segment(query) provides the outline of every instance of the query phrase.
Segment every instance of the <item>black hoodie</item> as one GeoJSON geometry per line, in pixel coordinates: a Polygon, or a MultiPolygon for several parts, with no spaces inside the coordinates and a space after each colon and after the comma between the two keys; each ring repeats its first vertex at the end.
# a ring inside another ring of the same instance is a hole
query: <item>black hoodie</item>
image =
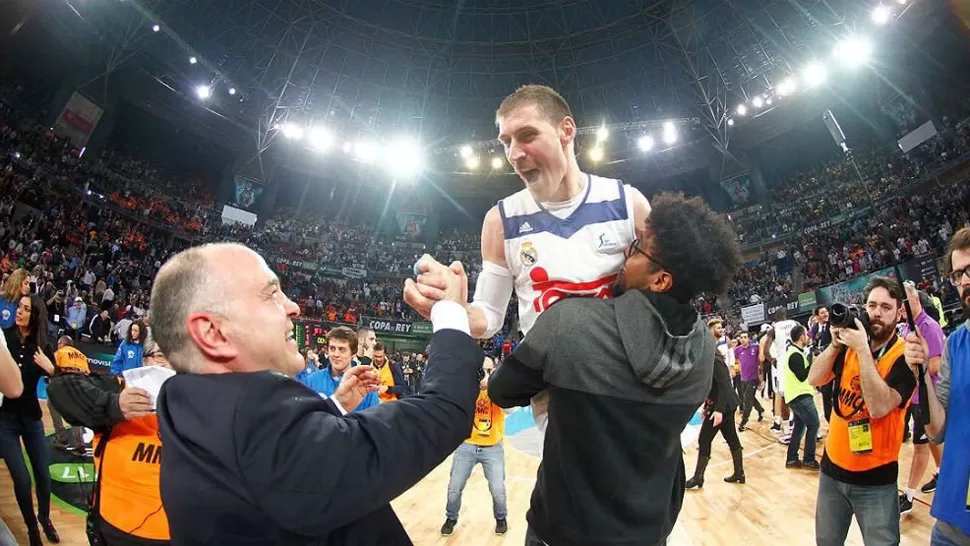
{"type": "Polygon", "coordinates": [[[559,302],[542,314],[519,347],[493,374],[488,388],[491,400],[501,407],[527,406],[531,397],[546,389],[549,395],[549,421],[542,460],[527,519],[537,536],[552,546],[644,545],[663,544],[673,528],[683,501],[685,477],[680,434],[710,391],[715,351],[713,337],[694,309],[662,294],[631,291],[614,300],[571,298],[559,302]]]}

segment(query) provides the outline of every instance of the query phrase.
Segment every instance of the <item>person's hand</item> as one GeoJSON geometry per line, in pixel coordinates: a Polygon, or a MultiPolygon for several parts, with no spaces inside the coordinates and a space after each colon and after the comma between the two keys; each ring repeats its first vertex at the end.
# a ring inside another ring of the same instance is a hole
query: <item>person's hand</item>
{"type": "Polygon", "coordinates": [[[854,319],[856,328],[846,328],[840,329],[838,336],[840,342],[857,353],[861,353],[869,350],[869,343],[868,336],[863,325],[858,319],[854,319]]]}
{"type": "Polygon", "coordinates": [[[415,265],[418,281],[408,278],[405,282],[403,295],[405,302],[426,319],[430,319],[431,308],[435,302],[443,298],[444,281],[441,277],[441,270],[446,268],[429,255],[425,253],[415,265]]]}
{"type": "Polygon", "coordinates": [[[52,371],[54,367],[52,363],[48,357],[38,348],[34,356],[34,362],[40,367],[45,370],[52,371]]]}
{"type": "Polygon", "coordinates": [[[151,395],[143,389],[135,387],[128,387],[123,390],[119,396],[119,405],[124,418],[129,421],[138,418],[147,416],[152,414],[152,402],[151,395]]]}
{"type": "Polygon", "coordinates": [[[924,339],[915,332],[911,332],[906,336],[904,350],[904,356],[907,363],[915,372],[918,372],[918,366],[927,365],[929,360],[928,355],[928,347],[924,339]]]}
{"type": "Polygon", "coordinates": [[[719,427],[723,419],[723,415],[721,412],[715,411],[713,412],[712,413],[712,423],[714,427],[719,427]]]}
{"type": "Polygon", "coordinates": [[[841,340],[841,336],[844,328],[836,327],[830,327],[831,343],[835,348],[840,349],[845,346],[845,343],[841,340]]]}
{"type": "Polygon", "coordinates": [[[377,392],[381,395],[383,395],[387,393],[389,389],[390,388],[386,385],[380,385],[377,392]]]}
{"type": "Polygon", "coordinates": [[[348,412],[354,411],[368,393],[378,391],[381,384],[373,367],[361,365],[350,368],[345,372],[334,396],[342,408],[348,412]]]}
{"type": "Polygon", "coordinates": [[[918,316],[922,313],[922,308],[917,288],[913,283],[907,281],[904,284],[906,295],[906,297],[913,315],[911,318],[915,321],[918,316]]]}

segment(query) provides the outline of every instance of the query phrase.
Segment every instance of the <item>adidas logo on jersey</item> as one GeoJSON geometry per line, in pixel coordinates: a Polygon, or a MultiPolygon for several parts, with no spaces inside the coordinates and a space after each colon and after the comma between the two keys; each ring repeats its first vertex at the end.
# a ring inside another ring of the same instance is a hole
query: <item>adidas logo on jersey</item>
{"type": "Polygon", "coordinates": [[[518,233],[522,234],[523,233],[528,233],[534,230],[528,222],[524,222],[520,227],[518,231],[518,233]]]}

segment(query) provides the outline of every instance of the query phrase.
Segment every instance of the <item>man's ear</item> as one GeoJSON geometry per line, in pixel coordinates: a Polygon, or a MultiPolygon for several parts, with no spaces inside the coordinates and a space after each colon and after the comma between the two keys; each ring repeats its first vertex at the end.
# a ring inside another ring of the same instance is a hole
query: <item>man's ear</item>
{"type": "Polygon", "coordinates": [[[230,360],[238,356],[238,352],[227,336],[225,329],[228,325],[221,317],[205,312],[191,313],[187,320],[188,332],[197,348],[206,358],[218,361],[230,360]]]}

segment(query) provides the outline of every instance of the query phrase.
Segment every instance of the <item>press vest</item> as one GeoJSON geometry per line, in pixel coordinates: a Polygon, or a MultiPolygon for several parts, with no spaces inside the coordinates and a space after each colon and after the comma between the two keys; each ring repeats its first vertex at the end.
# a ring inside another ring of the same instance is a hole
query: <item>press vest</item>
{"type": "Polygon", "coordinates": [[[805,360],[806,368],[808,365],[808,359],[804,352],[796,345],[790,345],[785,356],[784,397],[785,402],[788,403],[800,396],[806,394],[812,397],[814,393],[814,389],[807,381],[807,376],[805,381],[800,381],[791,370],[788,364],[793,355],[798,354],[805,356],[805,360]]]}
{"type": "Polygon", "coordinates": [[[970,331],[966,322],[949,336],[945,349],[950,367],[950,391],[946,410],[945,441],[948,446],[954,446],[954,449],[944,449],[938,479],[938,485],[931,511],[932,516],[959,529],[966,535],[970,536],[970,511],[966,510],[967,494],[970,484],[970,452],[964,447],[970,445],[970,331]]]}
{"type": "Polygon", "coordinates": [[[87,356],[79,350],[69,345],[57,350],[54,354],[56,367],[61,371],[66,372],[78,372],[89,375],[90,371],[87,356]]]}
{"type": "MultiPolygon", "coordinates": [[[[161,443],[156,414],[115,424],[102,455],[104,459],[103,466],[96,457],[95,468],[102,468],[100,492],[100,512],[103,519],[112,526],[129,535],[152,540],[170,540],[170,532],[166,513],[163,507],[160,492],[161,443]]],[[[101,441],[100,434],[97,443],[101,441]]]]}
{"type": "MultiPolygon", "coordinates": [[[[871,418],[863,399],[859,363],[857,354],[849,348],[846,352],[841,374],[835,378],[836,384],[838,411],[833,410],[829,424],[829,432],[826,438],[825,451],[831,462],[843,469],[853,472],[861,472],[896,462],[904,433],[904,422],[909,396],[904,396],[906,403],[902,408],[896,407],[887,415],[879,419],[871,418]],[[848,422],[869,418],[873,444],[871,454],[856,454],[851,451],[849,441],[848,422]]],[[[903,340],[897,337],[893,343],[876,362],[876,368],[881,378],[886,378],[896,360],[902,356],[905,344],[903,340]]]]}

